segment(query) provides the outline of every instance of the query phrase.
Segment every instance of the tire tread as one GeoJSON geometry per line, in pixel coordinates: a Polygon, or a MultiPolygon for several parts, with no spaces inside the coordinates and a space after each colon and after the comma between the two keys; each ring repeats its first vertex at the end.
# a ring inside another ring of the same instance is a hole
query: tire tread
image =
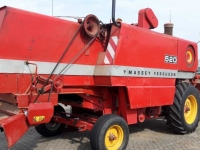
{"type": "MultiPolygon", "coordinates": [[[[175,131],[182,134],[185,133],[190,133],[194,131],[198,125],[198,122],[194,121],[193,125],[191,127],[187,127],[184,123],[185,122],[184,115],[185,114],[181,114],[184,108],[181,107],[183,107],[185,102],[184,100],[185,94],[188,89],[192,90],[197,90],[190,84],[185,82],[179,83],[181,84],[176,85],[176,89],[174,101],[172,106],[169,107],[169,113],[167,118],[167,122],[170,127],[175,131]],[[193,88],[195,89],[192,89],[193,88]]],[[[198,107],[197,117],[199,118],[199,104],[198,107]]],[[[197,101],[199,101],[199,98],[197,98],[197,101]]],[[[199,103],[199,102],[196,103],[200,104],[199,103]]],[[[195,92],[197,91],[193,91],[195,92]]]]}
{"type": "Polygon", "coordinates": [[[117,121],[119,126],[124,126],[127,133],[123,133],[125,134],[124,136],[124,140],[125,140],[121,146],[119,150],[124,150],[128,144],[129,135],[129,131],[128,126],[124,119],[117,115],[111,114],[107,114],[102,116],[101,116],[94,125],[92,130],[90,134],[90,143],[92,150],[104,150],[105,148],[103,143],[99,143],[101,137],[102,138],[103,138],[101,133],[105,132],[106,127],[108,127],[109,123],[113,122],[111,121],[115,122],[117,121]]]}

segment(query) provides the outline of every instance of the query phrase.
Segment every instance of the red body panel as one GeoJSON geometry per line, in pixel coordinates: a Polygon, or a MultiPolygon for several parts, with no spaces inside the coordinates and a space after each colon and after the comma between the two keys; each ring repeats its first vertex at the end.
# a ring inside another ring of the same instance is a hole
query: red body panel
{"type": "Polygon", "coordinates": [[[138,28],[138,27],[125,24],[122,24],[119,39],[119,43],[117,48],[117,52],[115,57],[114,64],[117,65],[131,66],[140,67],[156,68],[171,69],[177,69],[177,64],[172,64],[166,63],[164,62],[164,58],[165,54],[167,54],[177,56],[177,38],[154,32],[147,29],[142,28],[138,28]]]}
{"type": "Polygon", "coordinates": [[[41,103],[31,103],[28,108],[28,114],[27,118],[30,124],[30,125],[34,125],[43,123],[47,123],[50,122],[50,121],[52,117],[54,112],[54,108],[51,102],[45,102],[41,103]],[[35,119],[38,117],[39,117],[39,120],[35,119]],[[40,118],[41,116],[41,120],[40,118]]]}
{"type": "MultiPolygon", "coordinates": [[[[72,37],[75,33],[80,25],[80,24],[68,21],[41,15],[20,10],[8,7],[3,7],[0,12],[0,16],[4,16],[3,22],[0,31],[0,50],[1,54],[0,58],[3,59],[14,60],[48,62],[52,62],[56,63],[64,51],[72,37]]],[[[26,77],[22,74],[15,75],[11,75],[1,74],[1,80],[3,84],[0,88],[2,93],[14,92],[15,93],[23,93],[30,83],[30,76],[26,77]],[[18,86],[9,86],[13,84],[13,83],[18,86]]],[[[103,51],[102,44],[98,42],[93,42],[91,46],[87,50],[87,54],[84,53],[75,63],[79,64],[95,65],[97,61],[98,52],[103,51]]],[[[78,35],[67,54],[63,59],[62,63],[68,63],[85,45],[91,39],[81,33],[84,31],[81,31],[78,35]]],[[[92,85],[94,84],[93,80],[88,77],[76,77],[81,79],[75,80],[76,82],[69,77],[69,79],[65,79],[67,85],[92,85]]],[[[13,69],[13,74],[15,71],[13,69]]],[[[20,68],[15,68],[18,69],[20,70],[20,68]]]]}
{"type": "Polygon", "coordinates": [[[178,70],[182,71],[191,72],[196,72],[198,64],[198,55],[197,44],[193,42],[190,42],[182,39],[178,39],[178,70]],[[187,66],[186,61],[186,50],[189,45],[191,45],[194,49],[195,50],[194,57],[194,65],[190,68],[187,66]]]}
{"type": "MultiPolygon", "coordinates": [[[[67,46],[72,37],[77,30],[80,24],[73,22],[68,21],[42,15],[8,7],[4,7],[0,9],[4,11],[0,13],[5,13],[3,23],[1,27],[0,40],[1,48],[0,46],[1,52],[1,58],[7,59],[27,60],[36,61],[53,62],[57,62],[60,57],[67,46]]],[[[96,64],[97,59],[98,51],[102,50],[102,45],[98,42],[94,42],[92,46],[88,50],[90,55],[84,55],[75,63],[84,64],[96,64]]],[[[79,34],[70,49],[63,61],[66,63],[78,53],[89,40],[86,36],[79,34]]]]}
{"type": "Polygon", "coordinates": [[[129,99],[130,103],[130,107],[131,109],[138,108],[143,108],[148,107],[165,105],[169,105],[173,104],[173,100],[174,96],[173,94],[168,94],[170,93],[174,93],[175,91],[175,87],[173,86],[149,86],[151,87],[145,86],[136,86],[134,87],[127,87],[128,89],[129,99]]]}

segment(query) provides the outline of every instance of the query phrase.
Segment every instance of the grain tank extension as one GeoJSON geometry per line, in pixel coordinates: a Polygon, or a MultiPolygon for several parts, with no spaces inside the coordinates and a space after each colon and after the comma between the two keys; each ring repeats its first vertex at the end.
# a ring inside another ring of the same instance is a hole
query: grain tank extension
{"type": "Polygon", "coordinates": [[[12,147],[26,132],[30,126],[35,126],[37,132],[44,136],[53,136],[61,133],[66,126],[70,129],[75,128],[80,131],[90,130],[90,141],[92,149],[98,150],[102,150],[106,149],[111,150],[124,150],[128,144],[129,136],[129,130],[128,125],[144,122],[145,119],[165,116],[168,124],[173,130],[179,133],[190,133],[196,130],[199,119],[199,107],[200,103],[198,79],[200,75],[196,74],[198,58],[198,52],[196,43],[165,34],[155,32],[151,30],[158,26],[158,21],[153,11],[149,8],[141,9],[138,14],[138,22],[134,24],[130,24],[115,21],[115,0],[113,0],[112,13],[112,23],[105,24],[100,21],[96,16],[91,14],[85,17],[84,20],[79,19],[78,22],[73,22],[22,10],[5,6],[0,9],[0,130],[5,133],[8,143],[8,147],[12,147]]]}

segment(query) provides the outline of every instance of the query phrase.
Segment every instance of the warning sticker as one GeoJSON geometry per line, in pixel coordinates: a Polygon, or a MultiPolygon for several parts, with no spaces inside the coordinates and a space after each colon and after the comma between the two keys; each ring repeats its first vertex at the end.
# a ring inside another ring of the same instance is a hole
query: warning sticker
{"type": "Polygon", "coordinates": [[[46,116],[34,116],[33,119],[34,122],[39,122],[44,121],[45,117],[46,116]]]}

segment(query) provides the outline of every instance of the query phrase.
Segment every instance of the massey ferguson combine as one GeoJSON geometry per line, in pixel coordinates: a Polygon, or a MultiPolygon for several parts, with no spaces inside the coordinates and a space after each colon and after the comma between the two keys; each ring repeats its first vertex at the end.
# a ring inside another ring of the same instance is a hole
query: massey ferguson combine
{"type": "Polygon", "coordinates": [[[0,10],[0,120],[0,130],[4,132],[8,142],[8,147],[12,147],[18,140],[22,136],[26,133],[30,126],[35,126],[36,131],[44,136],[53,136],[61,133],[65,127],[76,128],[80,131],[90,130],[90,140],[92,149],[97,150],[124,150],[127,146],[129,138],[129,130],[128,125],[135,124],[141,122],[148,118],[155,118],[161,116],[165,116],[168,124],[173,130],[179,133],[190,133],[194,131],[198,125],[200,100],[197,81],[198,77],[196,74],[198,58],[196,43],[168,35],[155,32],[150,30],[157,27],[158,21],[152,10],[148,8],[139,11],[138,20],[137,24],[128,24],[115,21],[115,0],[113,0],[112,15],[112,19],[113,23],[103,24],[95,15],[88,15],[83,20],[79,19],[78,22],[73,22],[13,8],[4,6],[0,10]]]}

